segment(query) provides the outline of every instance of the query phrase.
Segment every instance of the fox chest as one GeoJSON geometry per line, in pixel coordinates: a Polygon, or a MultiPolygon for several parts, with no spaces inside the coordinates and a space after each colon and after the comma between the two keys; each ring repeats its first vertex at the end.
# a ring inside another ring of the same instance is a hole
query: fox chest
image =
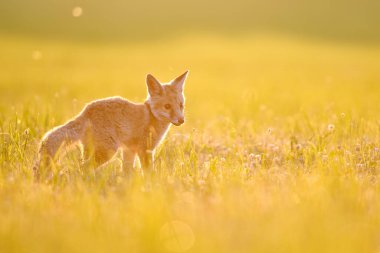
{"type": "Polygon", "coordinates": [[[168,130],[168,127],[161,129],[157,129],[153,127],[150,127],[148,132],[147,145],[149,147],[152,149],[154,149],[161,141],[165,136],[168,130]]]}
{"type": "Polygon", "coordinates": [[[161,129],[157,129],[151,126],[149,128],[144,131],[139,131],[134,135],[129,135],[124,142],[124,145],[133,150],[137,151],[141,149],[146,149],[153,150],[161,141],[165,136],[167,132],[168,128],[161,129]]]}

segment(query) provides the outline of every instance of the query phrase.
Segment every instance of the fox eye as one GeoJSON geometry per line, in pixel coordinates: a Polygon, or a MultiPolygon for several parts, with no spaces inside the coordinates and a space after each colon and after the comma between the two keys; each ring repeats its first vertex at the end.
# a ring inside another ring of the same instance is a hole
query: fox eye
{"type": "Polygon", "coordinates": [[[165,109],[169,110],[170,108],[171,110],[171,105],[170,104],[166,104],[164,105],[165,109]]]}

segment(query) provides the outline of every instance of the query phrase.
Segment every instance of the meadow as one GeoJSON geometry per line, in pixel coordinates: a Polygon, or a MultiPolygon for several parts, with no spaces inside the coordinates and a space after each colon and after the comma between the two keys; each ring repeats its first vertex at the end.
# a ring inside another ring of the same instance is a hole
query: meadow
{"type": "Polygon", "coordinates": [[[3,36],[0,42],[0,206],[0,252],[285,252],[380,252],[380,186],[379,182],[380,156],[380,71],[380,48],[375,45],[336,42],[270,34],[242,35],[233,37],[198,33],[158,40],[123,43],[111,42],[86,43],[13,36],[3,36]],[[182,127],[172,127],[167,137],[156,152],[157,172],[151,190],[146,190],[144,179],[137,167],[132,178],[125,178],[121,171],[119,156],[99,172],[80,170],[78,148],[68,152],[56,167],[53,182],[35,183],[31,172],[39,140],[46,131],[76,115],[88,101],[98,98],[119,95],[134,101],[143,101],[146,97],[145,75],[150,72],[162,81],[167,81],[187,69],[191,71],[185,88],[186,100],[186,124],[182,127]]]}

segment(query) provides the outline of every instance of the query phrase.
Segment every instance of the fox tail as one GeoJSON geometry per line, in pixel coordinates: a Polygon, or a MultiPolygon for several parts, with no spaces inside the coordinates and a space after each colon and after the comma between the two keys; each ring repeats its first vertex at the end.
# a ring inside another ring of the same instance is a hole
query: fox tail
{"type": "Polygon", "coordinates": [[[38,156],[33,169],[35,176],[39,177],[39,170],[42,165],[46,166],[53,160],[57,152],[61,146],[71,144],[78,141],[82,139],[85,129],[83,121],[80,117],[72,120],[63,125],[57,127],[51,130],[43,137],[39,147],[38,156]]]}

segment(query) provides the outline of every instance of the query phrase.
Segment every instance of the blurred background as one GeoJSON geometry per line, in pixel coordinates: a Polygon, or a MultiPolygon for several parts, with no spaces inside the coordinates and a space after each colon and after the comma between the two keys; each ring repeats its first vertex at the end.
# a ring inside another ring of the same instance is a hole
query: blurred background
{"type": "Polygon", "coordinates": [[[376,0],[322,0],[318,1],[290,0],[270,0],[264,1],[252,0],[220,1],[212,0],[208,1],[194,0],[190,1],[174,0],[146,1],[115,0],[109,1],[69,0],[65,1],[53,0],[13,0],[11,1],[2,1],[0,5],[1,16],[0,29],[3,34],[7,34],[56,39],[74,40],[109,41],[122,40],[127,41],[160,39],[169,36],[176,36],[190,32],[219,33],[232,36],[238,33],[267,32],[274,32],[321,38],[373,42],[378,42],[380,38],[380,2],[376,0]],[[82,17],[75,20],[73,16],[82,17]]]}
{"type": "Polygon", "coordinates": [[[184,1],[172,0],[150,1],[134,1],[118,0],[106,1],[66,0],[14,0],[0,2],[0,86],[2,90],[0,106],[4,111],[9,110],[9,104],[23,107],[26,103],[58,109],[55,117],[59,122],[78,112],[85,103],[96,98],[120,95],[139,102],[146,98],[144,79],[149,71],[162,81],[168,81],[188,69],[192,70],[185,93],[192,103],[187,111],[191,117],[202,119],[224,115],[238,119],[246,118],[259,120],[259,115],[263,108],[270,121],[274,115],[285,117],[303,110],[317,109],[356,110],[361,113],[368,113],[368,107],[378,108],[377,95],[379,91],[379,83],[380,2],[376,0],[324,0],[316,1],[286,0],[184,1]]]}

